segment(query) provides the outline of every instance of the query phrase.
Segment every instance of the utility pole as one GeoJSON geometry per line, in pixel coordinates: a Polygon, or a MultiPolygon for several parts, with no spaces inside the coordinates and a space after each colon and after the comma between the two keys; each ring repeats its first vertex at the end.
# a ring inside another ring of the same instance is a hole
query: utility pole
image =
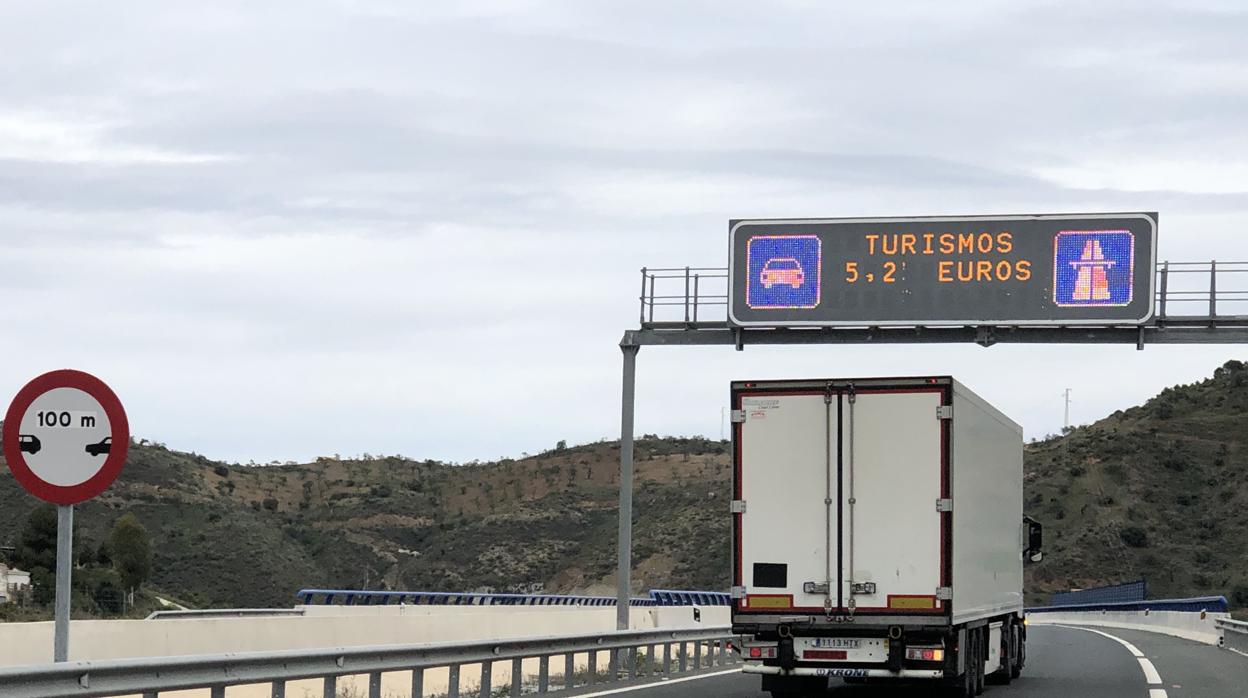
{"type": "Polygon", "coordinates": [[[1064,427],[1063,432],[1064,433],[1070,430],[1070,412],[1071,396],[1072,388],[1066,388],[1064,392],[1065,402],[1064,427]]]}

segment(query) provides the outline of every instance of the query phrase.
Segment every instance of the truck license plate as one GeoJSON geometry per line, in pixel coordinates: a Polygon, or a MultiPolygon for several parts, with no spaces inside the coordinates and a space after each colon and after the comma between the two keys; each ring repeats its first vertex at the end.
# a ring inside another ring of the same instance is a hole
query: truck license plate
{"type": "Polygon", "coordinates": [[[811,638],[810,642],[813,647],[819,648],[842,649],[859,649],[861,646],[861,639],[853,638],[823,638],[811,638]]]}

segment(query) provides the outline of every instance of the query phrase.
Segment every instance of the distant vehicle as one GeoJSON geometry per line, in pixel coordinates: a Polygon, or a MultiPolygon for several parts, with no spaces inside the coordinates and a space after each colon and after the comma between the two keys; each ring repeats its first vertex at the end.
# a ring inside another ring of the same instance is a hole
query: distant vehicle
{"type": "Polygon", "coordinates": [[[86,452],[93,456],[97,456],[110,453],[111,447],[111,435],[110,437],[106,437],[99,442],[94,444],[88,444],[85,448],[86,452]]]}
{"type": "Polygon", "coordinates": [[[1023,622],[1023,565],[1041,560],[1042,526],[1023,516],[1023,444],[1021,427],[951,377],[733,382],[731,404],[742,420],[734,426],[734,569],[732,626],[745,660],[744,673],[761,675],[762,688],[776,698],[823,695],[831,676],[854,682],[895,679],[941,682],[962,698],[979,694],[987,676],[1004,683],[1019,675],[1025,662],[1027,630],[1023,622]]]}
{"type": "Polygon", "coordinates": [[[19,436],[20,451],[31,454],[37,454],[41,449],[41,443],[39,439],[33,435],[27,435],[23,434],[19,436]]]}
{"type": "Polygon", "coordinates": [[[772,258],[765,263],[762,271],[760,280],[764,288],[769,289],[776,285],[788,285],[795,289],[799,288],[804,282],[804,271],[798,261],[794,258],[772,258]]]}

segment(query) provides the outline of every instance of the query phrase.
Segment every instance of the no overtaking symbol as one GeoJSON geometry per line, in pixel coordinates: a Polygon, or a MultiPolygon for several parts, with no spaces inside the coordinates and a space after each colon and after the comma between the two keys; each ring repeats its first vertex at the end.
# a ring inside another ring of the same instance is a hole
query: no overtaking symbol
{"type": "Polygon", "coordinates": [[[3,428],[3,449],[8,465],[16,480],[33,496],[58,505],[58,520],[53,660],[64,663],[68,658],[72,563],[73,505],[95,497],[106,489],[118,476],[126,459],[129,441],[128,422],[120,401],[108,386],[90,374],[73,370],[58,370],[38,376],[21,389],[8,408],[3,428]]]}
{"type": "Polygon", "coordinates": [[[107,489],[119,474],[125,462],[129,443],[128,422],[122,405],[111,389],[97,378],[81,371],[59,370],[40,375],[22,388],[9,406],[4,423],[3,450],[13,477],[32,495],[57,505],[71,505],[91,499],[107,489]]]}

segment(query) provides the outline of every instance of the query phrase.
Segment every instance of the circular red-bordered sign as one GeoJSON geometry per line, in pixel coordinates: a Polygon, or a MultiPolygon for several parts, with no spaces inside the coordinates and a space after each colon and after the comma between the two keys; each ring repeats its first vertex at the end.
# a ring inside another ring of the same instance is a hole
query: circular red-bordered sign
{"type": "Polygon", "coordinates": [[[32,380],[19,391],[7,410],[3,432],[3,451],[10,469],[18,483],[37,498],[59,505],[72,505],[91,499],[107,489],[118,476],[126,460],[129,442],[129,429],[126,414],[117,396],[104,382],[85,372],[65,369],[46,373],[32,380]]]}

